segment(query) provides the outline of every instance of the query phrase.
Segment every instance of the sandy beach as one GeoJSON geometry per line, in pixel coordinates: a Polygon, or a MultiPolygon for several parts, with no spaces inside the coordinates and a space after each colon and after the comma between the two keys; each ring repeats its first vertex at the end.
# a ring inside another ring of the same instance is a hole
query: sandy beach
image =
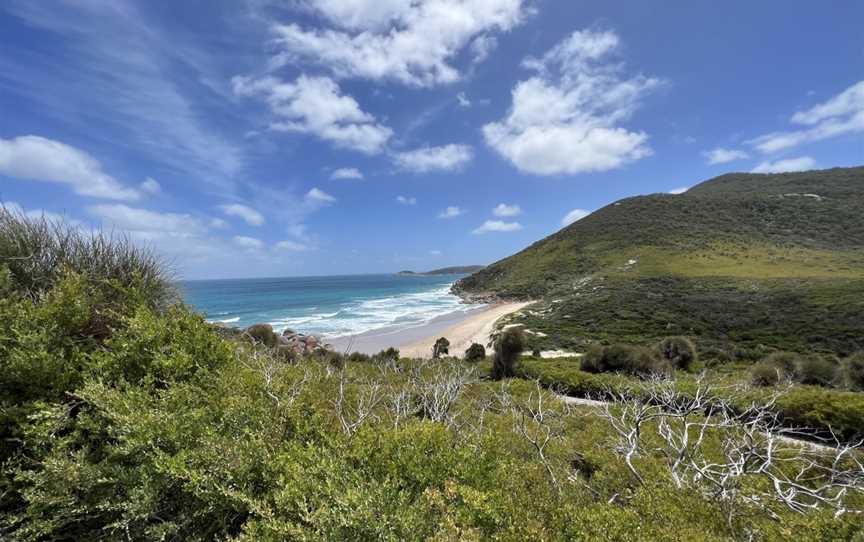
{"type": "Polygon", "coordinates": [[[422,326],[406,329],[386,329],[348,337],[341,337],[329,341],[336,351],[357,351],[371,354],[391,346],[398,348],[404,357],[430,357],[435,340],[440,337],[446,337],[450,342],[450,353],[461,356],[473,341],[486,346],[495,324],[500,318],[524,308],[533,302],[517,302],[481,306],[477,310],[447,315],[436,319],[422,326]]]}

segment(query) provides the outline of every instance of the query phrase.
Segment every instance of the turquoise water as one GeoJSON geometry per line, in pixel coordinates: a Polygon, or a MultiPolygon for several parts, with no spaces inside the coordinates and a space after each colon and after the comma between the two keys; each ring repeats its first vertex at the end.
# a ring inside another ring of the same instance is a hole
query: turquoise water
{"type": "Polygon", "coordinates": [[[278,331],[288,328],[304,333],[311,333],[332,337],[357,334],[386,327],[411,327],[421,325],[439,316],[458,311],[467,311],[477,307],[460,303],[460,299],[449,293],[450,285],[463,275],[417,276],[388,275],[375,275],[186,281],[180,284],[185,300],[213,322],[222,322],[232,326],[245,327],[254,323],[269,323],[278,331]]]}

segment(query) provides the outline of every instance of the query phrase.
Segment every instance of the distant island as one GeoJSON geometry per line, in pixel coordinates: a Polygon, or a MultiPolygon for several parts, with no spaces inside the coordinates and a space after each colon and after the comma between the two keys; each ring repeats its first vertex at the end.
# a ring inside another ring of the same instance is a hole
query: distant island
{"type": "Polygon", "coordinates": [[[482,265],[469,265],[467,266],[455,266],[442,268],[424,272],[418,272],[407,270],[399,271],[396,275],[407,276],[412,276],[416,275],[421,276],[444,275],[453,274],[471,274],[486,268],[482,265]]]}

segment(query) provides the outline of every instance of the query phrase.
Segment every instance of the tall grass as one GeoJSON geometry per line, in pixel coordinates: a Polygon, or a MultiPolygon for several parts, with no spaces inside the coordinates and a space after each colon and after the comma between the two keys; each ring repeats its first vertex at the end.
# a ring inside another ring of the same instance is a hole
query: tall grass
{"type": "Polygon", "coordinates": [[[0,267],[5,267],[10,272],[15,289],[35,298],[50,290],[65,275],[71,272],[79,275],[102,290],[113,290],[120,292],[133,288],[137,289],[147,304],[156,309],[164,308],[178,299],[172,273],[165,263],[148,248],[135,245],[127,236],[85,229],[58,219],[26,216],[18,211],[0,205],[0,267]]]}

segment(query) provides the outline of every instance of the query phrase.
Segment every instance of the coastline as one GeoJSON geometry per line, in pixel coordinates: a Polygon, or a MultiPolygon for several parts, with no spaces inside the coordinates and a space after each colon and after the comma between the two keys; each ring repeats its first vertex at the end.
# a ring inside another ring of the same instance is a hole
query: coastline
{"type": "Polygon", "coordinates": [[[476,310],[452,313],[438,317],[425,324],[407,329],[386,328],[351,336],[333,338],[327,341],[338,352],[358,352],[373,354],[389,347],[398,348],[403,357],[431,357],[432,346],[438,337],[446,337],[450,342],[450,353],[460,357],[473,341],[486,346],[498,320],[529,305],[534,302],[502,302],[480,306],[476,310]]]}

